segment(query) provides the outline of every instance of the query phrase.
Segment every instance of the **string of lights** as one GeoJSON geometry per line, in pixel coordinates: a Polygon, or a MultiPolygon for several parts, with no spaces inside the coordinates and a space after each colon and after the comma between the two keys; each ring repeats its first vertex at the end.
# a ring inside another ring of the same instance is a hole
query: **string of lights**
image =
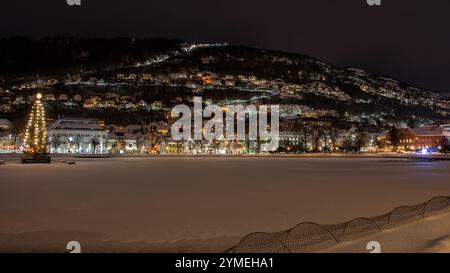
{"type": "Polygon", "coordinates": [[[26,128],[24,137],[23,141],[24,147],[24,152],[29,154],[46,153],[47,135],[46,131],[45,114],[45,110],[43,106],[41,100],[42,96],[39,92],[36,96],[36,100],[32,108],[26,128]]]}

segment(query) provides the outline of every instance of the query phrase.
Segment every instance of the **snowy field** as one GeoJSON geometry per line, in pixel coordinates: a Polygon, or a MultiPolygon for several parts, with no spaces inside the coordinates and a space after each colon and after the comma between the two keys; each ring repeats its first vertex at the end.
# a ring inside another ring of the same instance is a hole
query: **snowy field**
{"type": "MultiPolygon", "coordinates": [[[[322,224],[332,224],[345,221],[360,216],[373,216],[385,213],[398,206],[421,203],[436,195],[450,195],[450,161],[420,162],[398,159],[302,158],[188,158],[158,157],[158,158],[74,159],[76,165],[70,165],[56,162],[48,165],[8,163],[0,166],[0,251],[39,251],[64,252],[66,243],[73,240],[79,241],[86,252],[144,251],[149,252],[213,252],[222,251],[232,246],[248,233],[259,231],[271,232],[285,230],[301,222],[314,222],[322,224]]],[[[448,216],[444,222],[446,226],[439,236],[450,235],[448,216]]],[[[348,246],[331,250],[354,251],[359,248],[348,246]]]]}

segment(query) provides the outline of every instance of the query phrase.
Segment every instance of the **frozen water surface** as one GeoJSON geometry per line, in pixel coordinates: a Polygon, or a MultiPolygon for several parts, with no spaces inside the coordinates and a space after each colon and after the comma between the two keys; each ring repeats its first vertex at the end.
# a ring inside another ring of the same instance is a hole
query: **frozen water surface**
{"type": "Polygon", "coordinates": [[[24,165],[13,163],[0,165],[0,251],[12,250],[21,251],[65,251],[64,242],[77,239],[85,243],[85,250],[91,251],[221,251],[234,244],[245,234],[257,231],[276,231],[289,228],[300,222],[307,221],[329,224],[345,221],[358,216],[373,216],[387,212],[397,206],[423,202],[436,195],[450,195],[450,161],[422,162],[379,159],[321,158],[187,158],[159,157],[155,158],[77,159],[75,165],[56,163],[48,165],[24,165]]]}

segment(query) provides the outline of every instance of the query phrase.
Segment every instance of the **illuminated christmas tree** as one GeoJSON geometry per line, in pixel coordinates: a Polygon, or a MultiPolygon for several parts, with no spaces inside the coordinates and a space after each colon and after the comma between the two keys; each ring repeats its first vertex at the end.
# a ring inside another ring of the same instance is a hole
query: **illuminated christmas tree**
{"type": "Polygon", "coordinates": [[[38,93],[36,96],[36,100],[32,108],[26,128],[25,135],[23,141],[24,149],[24,153],[36,155],[37,154],[46,154],[47,150],[47,138],[45,118],[45,111],[41,101],[42,95],[38,93]]]}

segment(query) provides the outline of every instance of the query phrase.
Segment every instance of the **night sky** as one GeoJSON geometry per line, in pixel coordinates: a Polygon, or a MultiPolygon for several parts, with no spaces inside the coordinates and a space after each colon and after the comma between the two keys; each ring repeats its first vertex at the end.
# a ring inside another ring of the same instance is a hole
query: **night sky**
{"type": "Polygon", "coordinates": [[[450,0],[382,0],[382,7],[372,7],[367,5],[365,0],[180,0],[82,0],[81,7],[71,7],[66,4],[66,0],[31,1],[27,0],[9,0],[1,2],[0,29],[0,37],[5,38],[11,36],[30,36],[36,38],[48,35],[58,35],[88,37],[107,37],[120,36],[150,38],[157,37],[177,38],[192,41],[215,41],[302,53],[315,57],[336,65],[361,67],[371,72],[386,75],[390,75],[400,80],[445,93],[450,92],[450,56],[448,52],[450,48],[450,0]]]}

